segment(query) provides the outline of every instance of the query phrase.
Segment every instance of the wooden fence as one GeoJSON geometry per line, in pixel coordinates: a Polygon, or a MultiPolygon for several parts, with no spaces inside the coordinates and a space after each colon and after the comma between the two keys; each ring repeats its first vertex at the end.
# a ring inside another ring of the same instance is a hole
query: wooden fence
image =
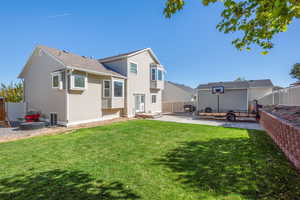
{"type": "Polygon", "coordinates": [[[0,121],[5,121],[5,106],[4,99],[2,98],[0,98],[0,121]]]}
{"type": "Polygon", "coordinates": [[[165,102],[167,103],[162,103],[162,112],[165,113],[174,113],[185,112],[184,109],[184,105],[195,105],[195,102],[165,102]]]}

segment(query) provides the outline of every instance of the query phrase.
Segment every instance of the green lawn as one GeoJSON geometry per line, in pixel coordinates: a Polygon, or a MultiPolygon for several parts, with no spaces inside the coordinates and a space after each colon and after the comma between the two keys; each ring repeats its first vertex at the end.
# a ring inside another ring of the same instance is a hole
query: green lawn
{"type": "Polygon", "coordinates": [[[240,129],[207,126],[145,120],[135,120],[95,128],[83,129],[71,133],[52,136],[44,136],[0,144],[0,200],[38,200],[57,199],[62,200],[97,199],[145,199],[154,200],[195,199],[199,200],[212,199],[236,200],[241,199],[269,199],[273,200],[282,199],[290,200],[299,199],[300,195],[300,177],[287,161],[283,155],[264,132],[240,129]]]}

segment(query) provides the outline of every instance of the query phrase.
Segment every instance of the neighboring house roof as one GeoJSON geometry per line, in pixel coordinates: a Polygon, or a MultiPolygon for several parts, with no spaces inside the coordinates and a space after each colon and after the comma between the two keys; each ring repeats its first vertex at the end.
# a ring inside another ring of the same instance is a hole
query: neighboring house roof
{"type": "Polygon", "coordinates": [[[264,87],[273,87],[273,85],[270,79],[265,79],[261,80],[257,80],[239,81],[221,82],[214,82],[206,84],[201,84],[196,88],[199,89],[209,89],[215,86],[224,86],[224,88],[231,89],[243,89],[247,88],[264,87]]]}
{"type": "Polygon", "coordinates": [[[192,88],[183,84],[180,84],[169,81],[165,81],[168,83],[178,87],[181,88],[181,89],[186,91],[187,92],[191,93],[195,93],[195,89],[192,88]]]}
{"type": "Polygon", "coordinates": [[[104,58],[98,59],[100,62],[106,63],[104,62],[109,62],[125,58],[130,57],[143,52],[148,51],[154,60],[159,64],[160,64],[160,62],[154,53],[151,48],[143,48],[145,49],[135,50],[137,51],[132,51],[130,52],[117,55],[104,58]]]}

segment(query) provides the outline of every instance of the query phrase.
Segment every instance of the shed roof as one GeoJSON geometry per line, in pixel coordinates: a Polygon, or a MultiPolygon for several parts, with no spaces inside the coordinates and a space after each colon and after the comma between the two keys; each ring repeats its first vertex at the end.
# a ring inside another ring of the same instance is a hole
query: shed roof
{"type": "Polygon", "coordinates": [[[263,79],[261,80],[253,80],[239,81],[221,82],[215,82],[204,84],[199,84],[197,88],[198,89],[209,89],[216,86],[224,86],[224,88],[231,89],[243,89],[250,88],[269,87],[273,87],[273,84],[271,80],[269,79],[263,79]]]}

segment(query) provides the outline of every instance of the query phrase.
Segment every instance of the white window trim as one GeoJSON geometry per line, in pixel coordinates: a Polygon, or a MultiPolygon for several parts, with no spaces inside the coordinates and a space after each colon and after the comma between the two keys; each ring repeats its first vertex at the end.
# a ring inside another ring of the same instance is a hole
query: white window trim
{"type": "Polygon", "coordinates": [[[51,85],[52,89],[62,89],[62,84],[61,73],[59,72],[53,72],[51,75],[51,85]],[[57,86],[53,86],[53,81],[54,77],[55,77],[58,76],[58,86],[56,87],[57,86]]]}
{"type": "Polygon", "coordinates": [[[151,102],[152,104],[156,104],[157,102],[157,95],[155,94],[151,94],[151,102]],[[153,96],[155,96],[155,102],[153,102],[153,96]]]}
{"type": "Polygon", "coordinates": [[[134,74],[138,74],[138,70],[139,66],[137,62],[129,61],[129,69],[130,73],[134,74]],[[137,66],[136,71],[136,73],[131,71],[131,63],[134,64],[138,65],[137,66]]]}
{"type": "Polygon", "coordinates": [[[77,74],[73,74],[70,76],[71,78],[70,82],[71,80],[71,90],[86,90],[87,88],[88,83],[87,79],[88,81],[87,75],[77,74]],[[85,83],[85,87],[75,87],[75,76],[79,76],[84,77],[85,83]]]}
{"type": "Polygon", "coordinates": [[[124,98],[124,93],[125,89],[124,91],[125,84],[124,86],[124,80],[113,80],[112,83],[112,97],[115,98],[124,98]],[[114,83],[116,82],[121,82],[122,84],[122,96],[121,97],[117,97],[115,96],[114,83]]]}
{"type": "Polygon", "coordinates": [[[108,79],[104,79],[106,80],[103,80],[103,96],[102,94],[103,98],[111,98],[112,96],[112,81],[108,79]],[[106,90],[105,86],[105,82],[109,82],[109,87],[110,85],[109,90],[109,96],[105,96],[105,88],[106,90]]]}

